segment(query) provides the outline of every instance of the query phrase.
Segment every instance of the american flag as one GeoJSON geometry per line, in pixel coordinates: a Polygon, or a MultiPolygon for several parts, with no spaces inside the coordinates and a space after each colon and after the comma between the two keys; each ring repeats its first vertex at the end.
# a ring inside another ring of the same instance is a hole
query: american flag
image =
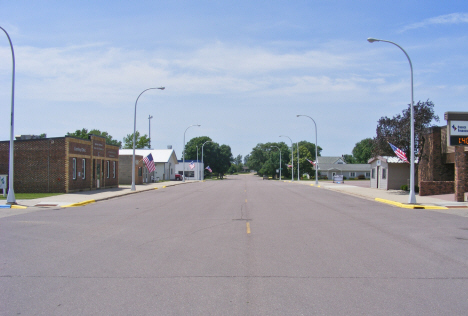
{"type": "Polygon", "coordinates": [[[306,159],[308,162],[315,166],[315,163],[312,161],[308,159],[306,159]]]}
{"type": "Polygon", "coordinates": [[[195,167],[195,166],[194,162],[191,162],[189,166],[192,171],[195,167]]]}
{"type": "Polygon", "coordinates": [[[204,169],[207,169],[211,174],[212,170],[209,166],[208,166],[204,169]]]}
{"type": "Polygon", "coordinates": [[[293,166],[290,164],[287,165],[288,168],[292,168],[293,166]]]}
{"type": "Polygon", "coordinates": [[[148,156],[143,159],[143,160],[145,163],[147,168],[150,173],[154,171],[155,171],[155,167],[153,159],[151,152],[148,156]]]}
{"type": "Polygon", "coordinates": [[[392,144],[388,142],[392,149],[395,153],[397,157],[406,162],[409,163],[409,161],[407,159],[406,155],[403,151],[392,144]]]}

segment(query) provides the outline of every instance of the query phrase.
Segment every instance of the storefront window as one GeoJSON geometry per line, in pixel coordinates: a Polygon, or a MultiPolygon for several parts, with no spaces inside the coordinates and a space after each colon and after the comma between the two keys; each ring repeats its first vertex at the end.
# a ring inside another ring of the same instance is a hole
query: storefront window
{"type": "Polygon", "coordinates": [[[73,180],[76,180],[76,176],[77,172],[76,167],[76,158],[73,158],[72,161],[72,176],[73,180]]]}

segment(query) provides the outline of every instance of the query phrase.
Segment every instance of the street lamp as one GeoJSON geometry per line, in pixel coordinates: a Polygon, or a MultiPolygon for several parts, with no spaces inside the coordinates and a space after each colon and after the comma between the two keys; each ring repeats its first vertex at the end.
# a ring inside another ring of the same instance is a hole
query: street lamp
{"type": "MultiPolygon", "coordinates": [[[[205,168],[204,166],[203,153],[203,149],[205,144],[209,142],[213,142],[211,141],[207,141],[203,143],[202,148],[202,162],[203,168],[205,168]]],[[[202,176],[202,182],[204,179],[204,171],[203,169],[202,176]]]]}
{"type": "Polygon", "coordinates": [[[151,122],[150,120],[154,117],[150,115],[149,116],[148,118],[149,122],[149,135],[148,148],[151,149],[151,126],[150,122],[151,122]]]}
{"type": "Polygon", "coordinates": [[[292,181],[294,181],[294,169],[293,152],[293,143],[290,137],[283,135],[278,136],[281,137],[287,137],[291,142],[291,154],[292,162],[291,166],[292,170],[292,181]]]}
{"type": "Polygon", "coordinates": [[[318,183],[318,157],[317,152],[318,154],[317,133],[317,126],[314,120],[314,119],[309,116],[305,115],[297,115],[295,116],[299,117],[301,116],[310,118],[313,122],[315,126],[315,134],[316,138],[315,145],[315,152],[316,160],[314,168],[315,168],[315,184],[317,187],[318,183]]]}
{"type": "Polygon", "coordinates": [[[297,163],[298,167],[297,168],[298,176],[297,180],[300,181],[300,171],[299,167],[300,169],[299,162],[300,162],[299,157],[299,142],[295,143],[297,144],[297,163]]]}
{"type": "Polygon", "coordinates": [[[414,163],[414,112],[413,89],[413,69],[411,60],[409,56],[403,48],[397,44],[391,41],[372,38],[368,38],[367,41],[371,43],[376,42],[386,42],[394,45],[401,49],[406,56],[408,60],[410,66],[411,80],[411,96],[410,111],[411,115],[410,119],[411,135],[410,133],[411,141],[411,146],[410,152],[411,150],[410,167],[410,188],[409,199],[408,204],[416,204],[415,192],[414,163]]]}
{"type": "Polygon", "coordinates": [[[281,168],[282,170],[281,165],[281,149],[277,146],[271,146],[272,149],[274,147],[278,148],[278,149],[280,153],[279,169],[280,179],[279,179],[281,182],[281,168]]]}
{"type": "Polygon", "coordinates": [[[154,89],[164,90],[166,88],[164,87],[160,87],[156,88],[149,88],[141,92],[137,98],[135,103],[134,118],[134,124],[133,143],[133,150],[132,169],[132,180],[131,191],[135,191],[135,153],[136,133],[136,116],[137,104],[138,100],[143,93],[149,90],[154,89]]]}
{"type": "Polygon", "coordinates": [[[9,160],[9,183],[7,199],[7,204],[16,204],[16,201],[14,191],[14,148],[14,94],[15,72],[15,59],[13,46],[9,35],[6,30],[0,27],[5,33],[8,39],[10,45],[12,56],[12,85],[11,108],[11,114],[10,137],[9,160]]]}
{"type": "Polygon", "coordinates": [[[199,127],[202,125],[196,124],[192,125],[189,125],[191,126],[187,127],[184,133],[184,137],[183,154],[183,182],[185,182],[185,134],[187,130],[191,127],[195,126],[199,127]]]}

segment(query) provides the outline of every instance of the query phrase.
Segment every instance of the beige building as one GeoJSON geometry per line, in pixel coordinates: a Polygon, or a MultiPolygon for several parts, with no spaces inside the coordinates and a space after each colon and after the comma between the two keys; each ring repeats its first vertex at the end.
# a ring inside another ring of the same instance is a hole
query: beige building
{"type": "Polygon", "coordinates": [[[400,159],[396,157],[384,156],[378,156],[370,159],[369,161],[371,168],[371,188],[375,188],[379,189],[388,190],[392,189],[397,190],[401,189],[401,185],[409,185],[410,169],[410,164],[405,162],[400,159]]]}

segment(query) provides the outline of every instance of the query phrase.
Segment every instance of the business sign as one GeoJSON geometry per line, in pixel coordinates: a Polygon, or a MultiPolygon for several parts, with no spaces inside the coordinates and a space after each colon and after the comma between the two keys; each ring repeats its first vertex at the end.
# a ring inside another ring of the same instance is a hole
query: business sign
{"type": "Polygon", "coordinates": [[[0,175],[0,189],[2,189],[6,190],[7,186],[7,175],[0,175]]]}
{"type": "Polygon", "coordinates": [[[344,178],[343,179],[343,175],[333,175],[333,183],[342,183],[344,178]]]}
{"type": "Polygon", "coordinates": [[[449,145],[452,146],[468,146],[468,121],[449,121],[448,127],[450,131],[449,136],[449,145]]]}

